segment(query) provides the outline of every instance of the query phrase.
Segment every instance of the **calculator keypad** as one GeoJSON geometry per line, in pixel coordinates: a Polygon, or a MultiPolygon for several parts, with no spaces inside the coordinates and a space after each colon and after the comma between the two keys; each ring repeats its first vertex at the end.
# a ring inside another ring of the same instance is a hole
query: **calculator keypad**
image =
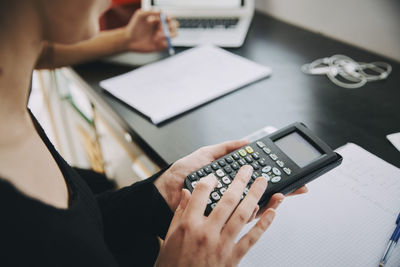
{"type": "Polygon", "coordinates": [[[226,156],[217,160],[209,165],[202,168],[193,173],[189,174],[187,178],[190,182],[189,184],[192,186],[191,190],[194,189],[198,181],[213,172],[218,180],[217,186],[210,195],[207,206],[208,213],[215,208],[216,204],[224,194],[233,180],[239,168],[245,165],[250,165],[253,169],[253,173],[249,182],[242,195],[241,200],[247,195],[252,184],[257,177],[264,177],[270,184],[276,184],[292,174],[292,170],[286,166],[285,162],[281,159],[262,141],[257,141],[226,156]]]}

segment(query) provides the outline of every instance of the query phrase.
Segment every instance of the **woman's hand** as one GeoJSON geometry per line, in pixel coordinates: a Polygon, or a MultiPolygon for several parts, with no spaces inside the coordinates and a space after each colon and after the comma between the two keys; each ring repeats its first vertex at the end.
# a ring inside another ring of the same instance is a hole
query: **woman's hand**
{"type": "Polygon", "coordinates": [[[275,215],[275,210],[284,197],[280,194],[275,194],[273,198],[279,201],[274,204],[270,204],[271,208],[267,209],[260,217],[260,219],[251,230],[235,243],[237,236],[243,227],[249,220],[258,206],[257,203],[267,187],[267,181],[261,177],[256,179],[246,197],[240,203],[240,199],[253,171],[250,166],[245,166],[240,169],[232,183],[212,212],[206,217],[204,213],[207,203],[210,194],[217,184],[215,177],[210,175],[200,180],[192,194],[187,190],[183,188],[181,200],[157,259],[156,266],[236,266],[242,258],[270,225],[275,215]]]}
{"type": "MultiPolygon", "coordinates": [[[[181,191],[184,185],[184,181],[189,174],[225,155],[250,143],[248,140],[238,140],[236,141],[230,141],[215,145],[207,146],[201,148],[181,159],[177,161],[163,174],[154,182],[155,185],[174,213],[180,201],[181,195],[181,191]]],[[[256,215],[260,215],[264,210],[274,206],[279,202],[279,198],[274,195],[270,200],[268,204],[259,211],[257,206],[251,219],[252,220],[256,215]]],[[[289,195],[301,194],[307,192],[307,188],[303,186],[289,195]]]]}
{"type": "MultiPolygon", "coordinates": [[[[167,48],[167,43],[165,39],[162,29],[160,18],[160,12],[148,10],[149,11],[139,10],[134,13],[129,23],[124,29],[127,42],[127,51],[150,52],[163,50],[167,48]]],[[[175,37],[177,34],[178,22],[175,20],[167,16],[167,21],[168,25],[171,35],[171,37],[175,37]]]]}
{"type": "Polygon", "coordinates": [[[230,141],[215,145],[203,147],[177,161],[154,182],[155,185],[173,212],[175,211],[179,203],[181,196],[181,191],[183,187],[185,178],[191,173],[225,155],[243,146],[247,145],[250,142],[246,140],[240,140],[236,141],[230,141]]]}

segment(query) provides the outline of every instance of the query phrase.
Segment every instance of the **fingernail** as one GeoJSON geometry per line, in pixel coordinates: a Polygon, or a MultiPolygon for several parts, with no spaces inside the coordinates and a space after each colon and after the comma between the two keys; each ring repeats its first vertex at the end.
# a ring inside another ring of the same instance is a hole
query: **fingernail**
{"type": "Polygon", "coordinates": [[[245,165],[244,167],[245,167],[246,172],[251,174],[253,171],[253,167],[249,165],[245,165]]]}
{"type": "Polygon", "coordinates": [[[270,222],[274,219],[275,215],[275,210],[273,209],[269,209],[267,212],[266,217],[265,215],[266,220],[270,221],[270,222]]]}
{"type": "Polygon", "coordinates": [[[258,177],[256,181],[258,182],[256,183],[261,183],[262,186],[266,188],[267,188],[268,184],[268,180],[264,177],[260,176],[262,177],[258,177]]]}
{"type": "Polygon", "coordinates": [[[207,175],[208,179],[212,179],[216,186],[218,182],[218,181],[215,175],[211,173],[210,175],[209,173],[208,177],[207,175]]]}

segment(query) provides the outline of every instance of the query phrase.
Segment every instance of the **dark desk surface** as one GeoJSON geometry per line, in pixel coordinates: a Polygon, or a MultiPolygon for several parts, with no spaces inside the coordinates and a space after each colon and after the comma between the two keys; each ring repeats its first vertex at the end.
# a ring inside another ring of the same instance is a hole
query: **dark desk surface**
{"type": "Polygon", "coordinates": [[[75,71],[93,88],[94,95],[107,103],[111,111],[124,125],[142,147],[161,166],[174,161],[202,146],[232,139],[238,139],[268,125],[279,128],[296,121],[303,122],[332,147],[336,148],[350,142],[355,143],[393,164],[400,167],[400,152],[395,149],[386,138],[387,134],[400,132],[400,64],[388,59],[299,28],[286,24],[256,12],[253,22],[243,47],[228,50],[254,61],[272,67],[273,73],[271,77],[236,91],[191,111],[159,126],[153,125],[150,121],[107,94],[99,86],[99,81],[131,70],[131,67],[95,62],[74,67],[75,71]],[[301,65],[322,57],[330,56],[335,54],[344,54],[358,61],[370,62],[375,61],[385,61],[392,64],[393,70],[388,80],[369,83],[360,89],[346,89],[336,86],[323,76],[311,76],[303,74],[300,70],[301,65]]]}

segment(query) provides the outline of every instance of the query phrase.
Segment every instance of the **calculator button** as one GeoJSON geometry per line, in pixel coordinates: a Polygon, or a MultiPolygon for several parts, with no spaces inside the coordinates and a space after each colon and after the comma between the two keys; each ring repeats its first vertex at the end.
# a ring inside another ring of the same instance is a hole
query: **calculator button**
{"type": "Polygon", "coordinates": [[[221,188],[223,185],[219,180],[218,183],[217,188],[221,188]]]}
{"type": "Polygon", "coordinates": [[[246,163],[243,159],[239,159],[241,160],[238,160],[238,163],[242,166],[246,164],[246,163]]]}
{"type": "Polygon", "coordinates": [[[230,184],[231,183],[231,179],[229,177],[225,176],[223,178],[222,176],[222,181],[226,184],[230,184]]]}
{"type": "Polygon", "coordinates": [[[214,209],[217,203],[213,203],[212,205],[211,203],[211,209],[214,209]]]}
{"type": "Polygon", "coordinates": [[[241,167],[236,163],[232,163],[231,165],[232,169],[237,170],[241,167]]]}
{"type": "Polygon", "coordinates": [[[188,175],[188,179],[192,181],[198,180],[197,179],[197,177],[195,173],[188,175]]]}
{"type": "Polygon", "coordinates": [[[278,168],[274,167],[273,166],[272,170],[274,174],[278,176],[281,175],[281,172],[278,168]]]}
{"type": "Polygon", "coordinates": [[[263,177],[268,181],[270,181],[271,177],[267,174],[266,173],[262,173],[262,177],[263,177]]]}
{"type": "Polygon", "coordinates": [[[218,164],[214,163],[210,166],[215,170],[218,170],[219,168],[218,164]]]}
{"type": "Polygon", "coordinates": [[[221,160],[217,162],[219,163],[218,164],[222,167],[224,167],[226,165],[225,161],[221,160]]]}
{"type": "Polygon", "coordinates": [[[262,148],[266,146],[262,141],[257,141],[256,143],[259,148],[262,148]]]}
{"type": "Polygon", "coordinates": [[[272,167],[271,166],[267,166],[263,168],[262,171],[264,173],[269,173],[267,172],[271,171],[272,167]]]}
{"type": "Polygon", "coordinates": [[[249,188],[247,186],[244,190],[244,194],[247,195],[249,191],[249,188]]]}
{"type": "Polygon", "coordinates": [[[248,153],[250,154],[254,152],[253,148],[251,146],[247,146],[245,149],[247,152],[248,153]]]}
{"type": "Polygon", "coordinates": [[[263,150],[266,154],[270,154],[271,152],[271,150],[269,148],[265,147],[264,146],[263,150]]]}
{"type": "Polygon", "coordinates": [[[208,206],[210,204],[212,204],[212,200],[209,198],[207,202],[208,206]]]}
{"type": "Polygon", "coordinates": [[[272,184],[273,183],[277,183],[281,180],[281,176],[276,176],[272,178],[271,179],[272,184]]]}
{"type": "Polygon", "coordinates": [[[227,189],[225,188],[221,188],[220,191],[221,195],[225,195],[223,194],[225,193],[227,189]]]}
{"type": "Polygon", "coordinates": [[[240,158],[240,157],[237,153],[233,153],[235,154],[232,154],[232,156],[235,160],[239,160],[240,158]]]}
{"type": "Polygon", "coordinates": [[[251,179],[255,180],[258,176],[256,172],[253,172],[252,177],[251,175],[251,179]]]}
{"type": "Polygon", "coordinates": [[[270,154],[270,158],[274,160],[277,160],[278,158],[279,157],[275,154],[270,154]]]}
{"type": "Polygon", "coordinates": [[[208,174],[210,174],[212,171],[210,167],[208,166],[204,168],[204,171],[208,174]]]}
{"type": "Polygon", "coordinates": [[[290,170],[292,169],[286,167],[282,169],[284,170],[284,172],[288,175],[290,175],[292,171],[290,170]]]}
{"type": "Polygon", "coordinates": [[[220,169],[219,168],[216,172],[217,176],[222,177],[226,174],[220,169]]]}
{"type": "Polygon", "coordinates": [[[234,179],[236,175],[236,172],[232,172],[228,175],[232,178],[230,179],[234,179]]]}
{"type": "Polygon", "coordinates": [[[253,159],[258,160],[260,159],[259,154],[260,153],[256,152],[252,154],[253,159]]]}
{"type": "Polygon", "coordinates": [[[246,156],[245,159],[247,163],[249,163],[253,162],[253,160],[251,156],[246,156]]]}
{"type": "Polygon", "coordinates": [[[264,158],[260,158],[262,159],[258,160],[258,163],[262,166],[266,166],[267,164],[265,159],[264,158]]]}
{"type": "Polygon", "coordinates": [[[227,157],[226,159],[225,157],[225,161],[229,164],[233,163],[233,159],[231,157],[227,157]]]}
{"type": "Polygon", "coordinates": [[[248,154],[247,153],[244,149],[240,149],[238,152],[240,156],[244,157],[248,154]]]}
{"type": "Polygon", "coordinates": [[[197,181],[195,181],[191,183],[193,190],[197,184],[197,181]]]}
{"type": "Polygon", "coordinates": [[[284,166],[284,162],[280,160],[277,160],[276,162],[278,166],[282,168],[284,166]]]}
{"type": "Polygon", "coordinates": [[[212,199],[216,201],[220,199],[220,195],[216,192],[212,192],[211,195],[212,199]]]}
{"type": "Polygon", "coordinates": [[[197,173],[198,176],[200,177],[204,177],[205,175],[203,171],[202,170],[198,170],[197,173]]]}
{"type": "Polygon", "coordinates": [[[225,166],[227,167],[224,167],[225,172],[229,174],[230,173],[233,171],[231,167],[229,166],[225,166]]]}
{"type": "Polygon", "coordinates": [[[252,162],[254,163],[251,163],[251,167],[252,166],[254,170],[258,170],[260,167],[256,162],[252,162]]]}

